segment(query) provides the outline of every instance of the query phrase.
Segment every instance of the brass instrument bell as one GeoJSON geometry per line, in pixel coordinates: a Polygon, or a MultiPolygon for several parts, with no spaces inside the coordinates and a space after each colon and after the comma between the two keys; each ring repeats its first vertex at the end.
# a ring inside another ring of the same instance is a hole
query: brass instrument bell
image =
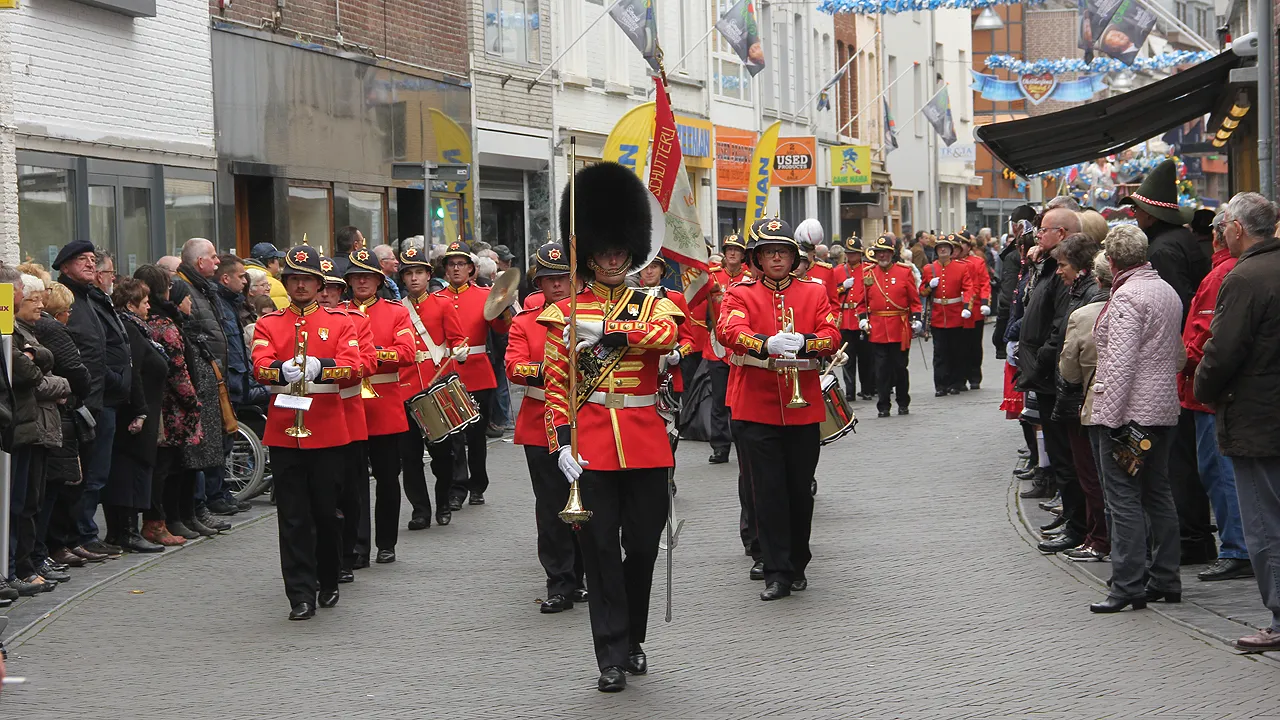
{"type": "MultiPolygon", "coordinates": [[[[291,384],[289,393],[296,396],[305,396],[307,392],[307,384],[305,373],[307,350],[307,334],[301,330],[302,325],[299,321],[295,326],[295,351],[293,360],[296,366],[303,372],[303,376],[297,381],[291,384]]],[[[284,431],[287,436],[297,438],[311,437],[312,433],[304,424],[304,410],[295,410],[295,423],[284,431]]]]}
{"type": "Polygon", "coordinates": [[[380,396],[373,387],[369,377],[365,377],[361,380],[360,391],[360,397],[363,399],[375,399],[380,397],[380,396]]]}
{"type": "MultiPolygon", "coordinates": [[[[786,407],[794,409],[807,407],[810,403],[803,398],[800,386],[799,369],[793,366],[785,367],[785,373],[791,382],[792,392],[786,407]]],[[[794,333],[794,311],[789,307],[784,310],[784,332],[794,333]]]]}
{"type": "Polygon", "coordinates": [[[558,515],[562,521],[576,528],[590,519],[592,512],[584,508],[581,497],[579,480],[574,480],[571,485],[568,501],[558,515]]]}

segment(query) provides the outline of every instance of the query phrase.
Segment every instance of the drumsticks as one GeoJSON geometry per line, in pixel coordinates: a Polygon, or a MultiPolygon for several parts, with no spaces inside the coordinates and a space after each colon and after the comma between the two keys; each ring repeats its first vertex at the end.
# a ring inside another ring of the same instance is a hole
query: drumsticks
{"type": "MultiPolygon", "coordinates": [[[[824,371],[820,377],[820,380],[828,375],[833,371],[835,367],[835,363],[833,361],[824,371]]],[[[846,341],[837,351],[836,355],[843,353],[847,347],[848,343],[846,341]]]]}

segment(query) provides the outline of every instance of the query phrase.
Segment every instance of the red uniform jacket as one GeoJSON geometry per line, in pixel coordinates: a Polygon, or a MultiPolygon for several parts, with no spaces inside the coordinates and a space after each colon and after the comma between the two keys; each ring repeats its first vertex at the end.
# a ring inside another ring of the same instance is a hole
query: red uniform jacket
{"type": "MultiPolygon", "coordinates": [[[[625,287],[609,287],[593,282],[578,296],[577,312],[581,321],[605,320],[603,340],[585,351],[601,369],[586,383],[579,368],[579,409],[577,419],[580,455],[591,464],[588,469],[602,471],[638,468],[672,467],[673,459],[665,425],[655,406],[660,358],[678,344],[678,325],[685,319],[673,302],[625,287]]],[[[548,329],[543,370],[546,396],[545,424],[549,453],[570,444],[567,401],[569,358],[562,335],[571,300],[567,299],[546,307],[537,320],[548,329]]]]}
{"type": "Polygon", "coordinates": [[[922,304],[913,273],[909,268],[899,264],[893,264],[886,269],[876,265],[870,267],[867,272],[872,281],[857,304],[857,313],[860,319],[867,318],[871,326],[869,341],[875,343],[900,343],[904,350],[909,349],[912,337],[911,322],[922,310],[922,304]]]}
{"type": "Polygon", "coordinates": [[[936,261],[926,265],[922,271],[922,280],[920,290],[921,296],[932,297],[930,327],[947,329],[963,327],[962,311],[970,304],[972,296],[971,267],[964,262],[950,261],[945,265],[936,261]],[[930,288],[931,280],[936,277],[940,279],[937,288],[930,288]]]}
{"type": "Polygon", "coordinates": [[[359,345],[352,322],[343,314],[314,303],[302,309],[292,305],[261,317],[255,327],[252,356],[254,377],[274,393],[287,393],[289,386],[282,377],[281,365],[295,356],[295,323],[300,323],[305,334],[307,355],[319,359],[322,368],[320,376],[306,384],[313,405],[303,415],[304,424],[312,433],[306,438],[291,438],[283,431],[295,423],[295,411],[277,407],[273,401],[269,409],[263,441],[267,446],[300,449],[336,447],[349,444],[350,438],[342,400],[339,393],[342,388],[358,387],[360,362],[359,345]]]}
{"type": "Polygon", "coordinates": [[[809,267],[806,277],[822,281],[827,294],[829,303],[834,309],[839,307],[839,295],[840,286],[835,282],[834,267],[828,263],[820,261],[814,261],[809,267]]]}
{"type": "Polygon", "coordinates": [[[522,307],[526,310],[542,310],[545,304],[545,298],[542,292],[536,290],[526,297],[522,307]]]}
{"type": "MultiPolygon", "coordinates": [[[[680,323],[678,333],[678,341],[676,347],[680,352],[682,358],[687,357],[695,352],[697,348],[694,331],[695,325],[691,320],[691,310],[682,292],[669,290],[664,288],[664,296],[674,304],[681,312],[685,318],[684,322],[680,323]]],[[[683,392],[684,386],[680,364],[667,366],[671,376],[672,388],[675,392],[683,392]]]]}
{"type": "Polygon", "coordinates": [[[983,306],[989,306],[991,293],[990,276],[986,265],[982,258],[976,255],[971,254],[959,262],[965,263],[969,266],[970,286],[970,296],[965,303],[971,311],[971,317],[962,321],[963,327],[971,329],[983,321],[984,317],[979,310],[983,306]]]}
{"type": "MultiPolygon", "coordinates": [[[[439,347],[448,350],[467,342],[452,303],[437,294],[429,294],[410,301],[432,341],[439,347]]],[[[410,317],[414,346],[414,362],[399,368],[401,398],[407,401],[430,386],[431,380],[437,373],[438,365],[430,356],[427,343],[419,335],[410,317]]],[[[449,360],[441,360],[442,364],[453,362],[449,360]]]]}
{"type": "Polygon", "coordinates": [[[408,427],[400,384],[400,369],[413,367],[415,339],[407,310],[401,305],[375,296],[363,305],[355,305],[368,317],[375,353],[376,365],[369,379],[378,397],[364,400],[368,436],[390,435],[406,431],[408,427]]]}
{"type": "Polygon", "coordinates": [[[736,285],[725,299],[722,319],[716,330],[721,342],[732,351],[727,404],[731,409],[733,419],[772,425],[802,425],[822,422],[827,413],[821,396],[820,373],[816,368],[799,371],[801,393],[810,404],[803,408],[786,408],[792,395],[792,383],[786,370],[753,366],[747,358],[757,361],[770,361],[766,340],[784,330],[784,307],[792,310],[795,331],[805,336],[805,345],[797,354],[798,358],[813,359],[834,354],[841,343],[835,315],[827,299],[827,292],[820,281],[788,277],[779,282],[766,279],[745,281],[736,285]]]}
{"type": "Polygon", "coordinates": [[[487,355],[487,329],[491,328],[498,333],[507,333],[512,318],[508,312],[491,321],[486,321],[483,316],[483,308],[491,289],[468,283],[456,288],[449,286],[433,294],[452,304],[457,314],[466,342],[470,349],[467,361],[461,364],[458,373],[468,392],[476,392],[496,388],[498,384],[487,355]]]}
{"type": "Polygon", "coordinates": [[[1227,249],[1216,251],[1212,258],[1213,268],[1201,283],[1191,301],[1182,337],[1187,355],[1186,365],[1178,376],[1178,391],[1181,407],[1202,412],[1213,413],[1213,409],[1197,401],[1194,396],[1193,389],[1195,371],[1203,356],[1203,348],[1210,336],[1210,326],[1214,316],[1217,296],[1225,276],[1233,269],[1237,261],[1227,249]]]}
{"type": "Polygon", "coordinates": [[[866,287],[864,281],[867,274],[868,263],[859,261],[851,271],[847,263],[841,265],[833,270],[833,280],[837,289],[837,304],[832,307],[837,311],[838,327],[842,330],[859,331],[859,325],[856,310],[857,301],[865,294],[866,287]],[[853,284],[846,290],[843,286],[845,281],[850,278],[854,280],[853,284]]]}
{"type": "MultiPolygon", "coordinates": [[[[361,379],[372,376],[376,368],[376,350],[369,321],[363,314],[344,305],[332,309],[336,312],[346,315],[351,323],[359,345],[360,366],[358,374],[361,379]]],[[[358,384],[340,391],[342,399],[351,443],[368,439],[367,418],[365,403],[361,396],[361,385],[358,384]]]]}
{"type": "Polygon", "coordinates": [[[721,315],[724,295],[734,284],[754,277],[744,264],[740,266],[738,275],[730,275],[724,266],[714,265],[709,269],[709,282],[707,308],[706,312],[702,317],[708,319],[709,327],[709,333],[708,338],[702,349],[703,360],[722,362],[728,361],[728,349],[721,347],[719,357],[712,341],[715,337],[714,330],[719,321],[721,315]]]}
{"type": "Polygon", "coordinates": [[[543,370],[544,351],[547,340],[547,328],[537,322],[543,307],[529,308],[515,316],[511,326],[505,360],[505,371],[510,383],[526,386],[527,390],[515,423],[514,444],[547,447],[547,435],[545,427],[545,402],[543,370]]]}

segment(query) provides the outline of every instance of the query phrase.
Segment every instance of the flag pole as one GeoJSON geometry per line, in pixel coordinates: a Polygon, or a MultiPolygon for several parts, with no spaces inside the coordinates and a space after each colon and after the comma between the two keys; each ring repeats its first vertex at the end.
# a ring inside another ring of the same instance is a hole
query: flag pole
{"type": "Polygon", "coordinates": [[[867,108],[872,106],[881,98],[899,81],[921,64],[916,61],[888,85],[866,105],[865,105],[838,130],[837,135],[843,134],[844,132],[867,108]]]}
{"type": "Polygon", "coordinates": [[[903,127],[914,120],[917,116],[923,112],[924,107],[926,107],[944,90],[949,86],[950,82],[945,82],[917,111],[904,122],[903,127]]]}
{"type": "Polygon", "coordinates": [[[604,17],[608,16],[613,8],[622,2],[622,0],[615,0],[594,20],[541,72],[530,82],[527,88],[527,92],[531,92],[541,79],[557,65],[573,47],[585,37],[604,17]]]}
{"type": "Polygon", "coordinates": [[[873,35],[871,39],[850,56],[848,60],[839,68],[826,85],[825,85],[811,96],[805,102],[798,106],[800,111],[806,110],[811,103],[836,82],[836,80],[845,70],[853,60],[857,58],[867,47],[880,34],[878,30],[873,35]]]}

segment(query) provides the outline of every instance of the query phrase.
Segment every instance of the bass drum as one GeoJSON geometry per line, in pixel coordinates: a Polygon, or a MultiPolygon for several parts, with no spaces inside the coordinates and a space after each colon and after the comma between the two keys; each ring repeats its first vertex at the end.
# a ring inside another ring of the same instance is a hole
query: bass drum
{"type": "Polygon", "coordinates": [[[820,424],[821,445],[825,446],[845,436],[855,428],[857,420],[851,408],[846,400],[842,390],[833,374],[829,374],[822,377],[822,395],[826,412],[825,418],[820,424]]]}
{"type": "Polygon", "coordinates": [[[457,374],[451,374],[440,379],[428,389],[405,401],[406,407],[429,443],[437,443],[480,420],[480,412],[477,404],[460,380],[457,374]]]}

